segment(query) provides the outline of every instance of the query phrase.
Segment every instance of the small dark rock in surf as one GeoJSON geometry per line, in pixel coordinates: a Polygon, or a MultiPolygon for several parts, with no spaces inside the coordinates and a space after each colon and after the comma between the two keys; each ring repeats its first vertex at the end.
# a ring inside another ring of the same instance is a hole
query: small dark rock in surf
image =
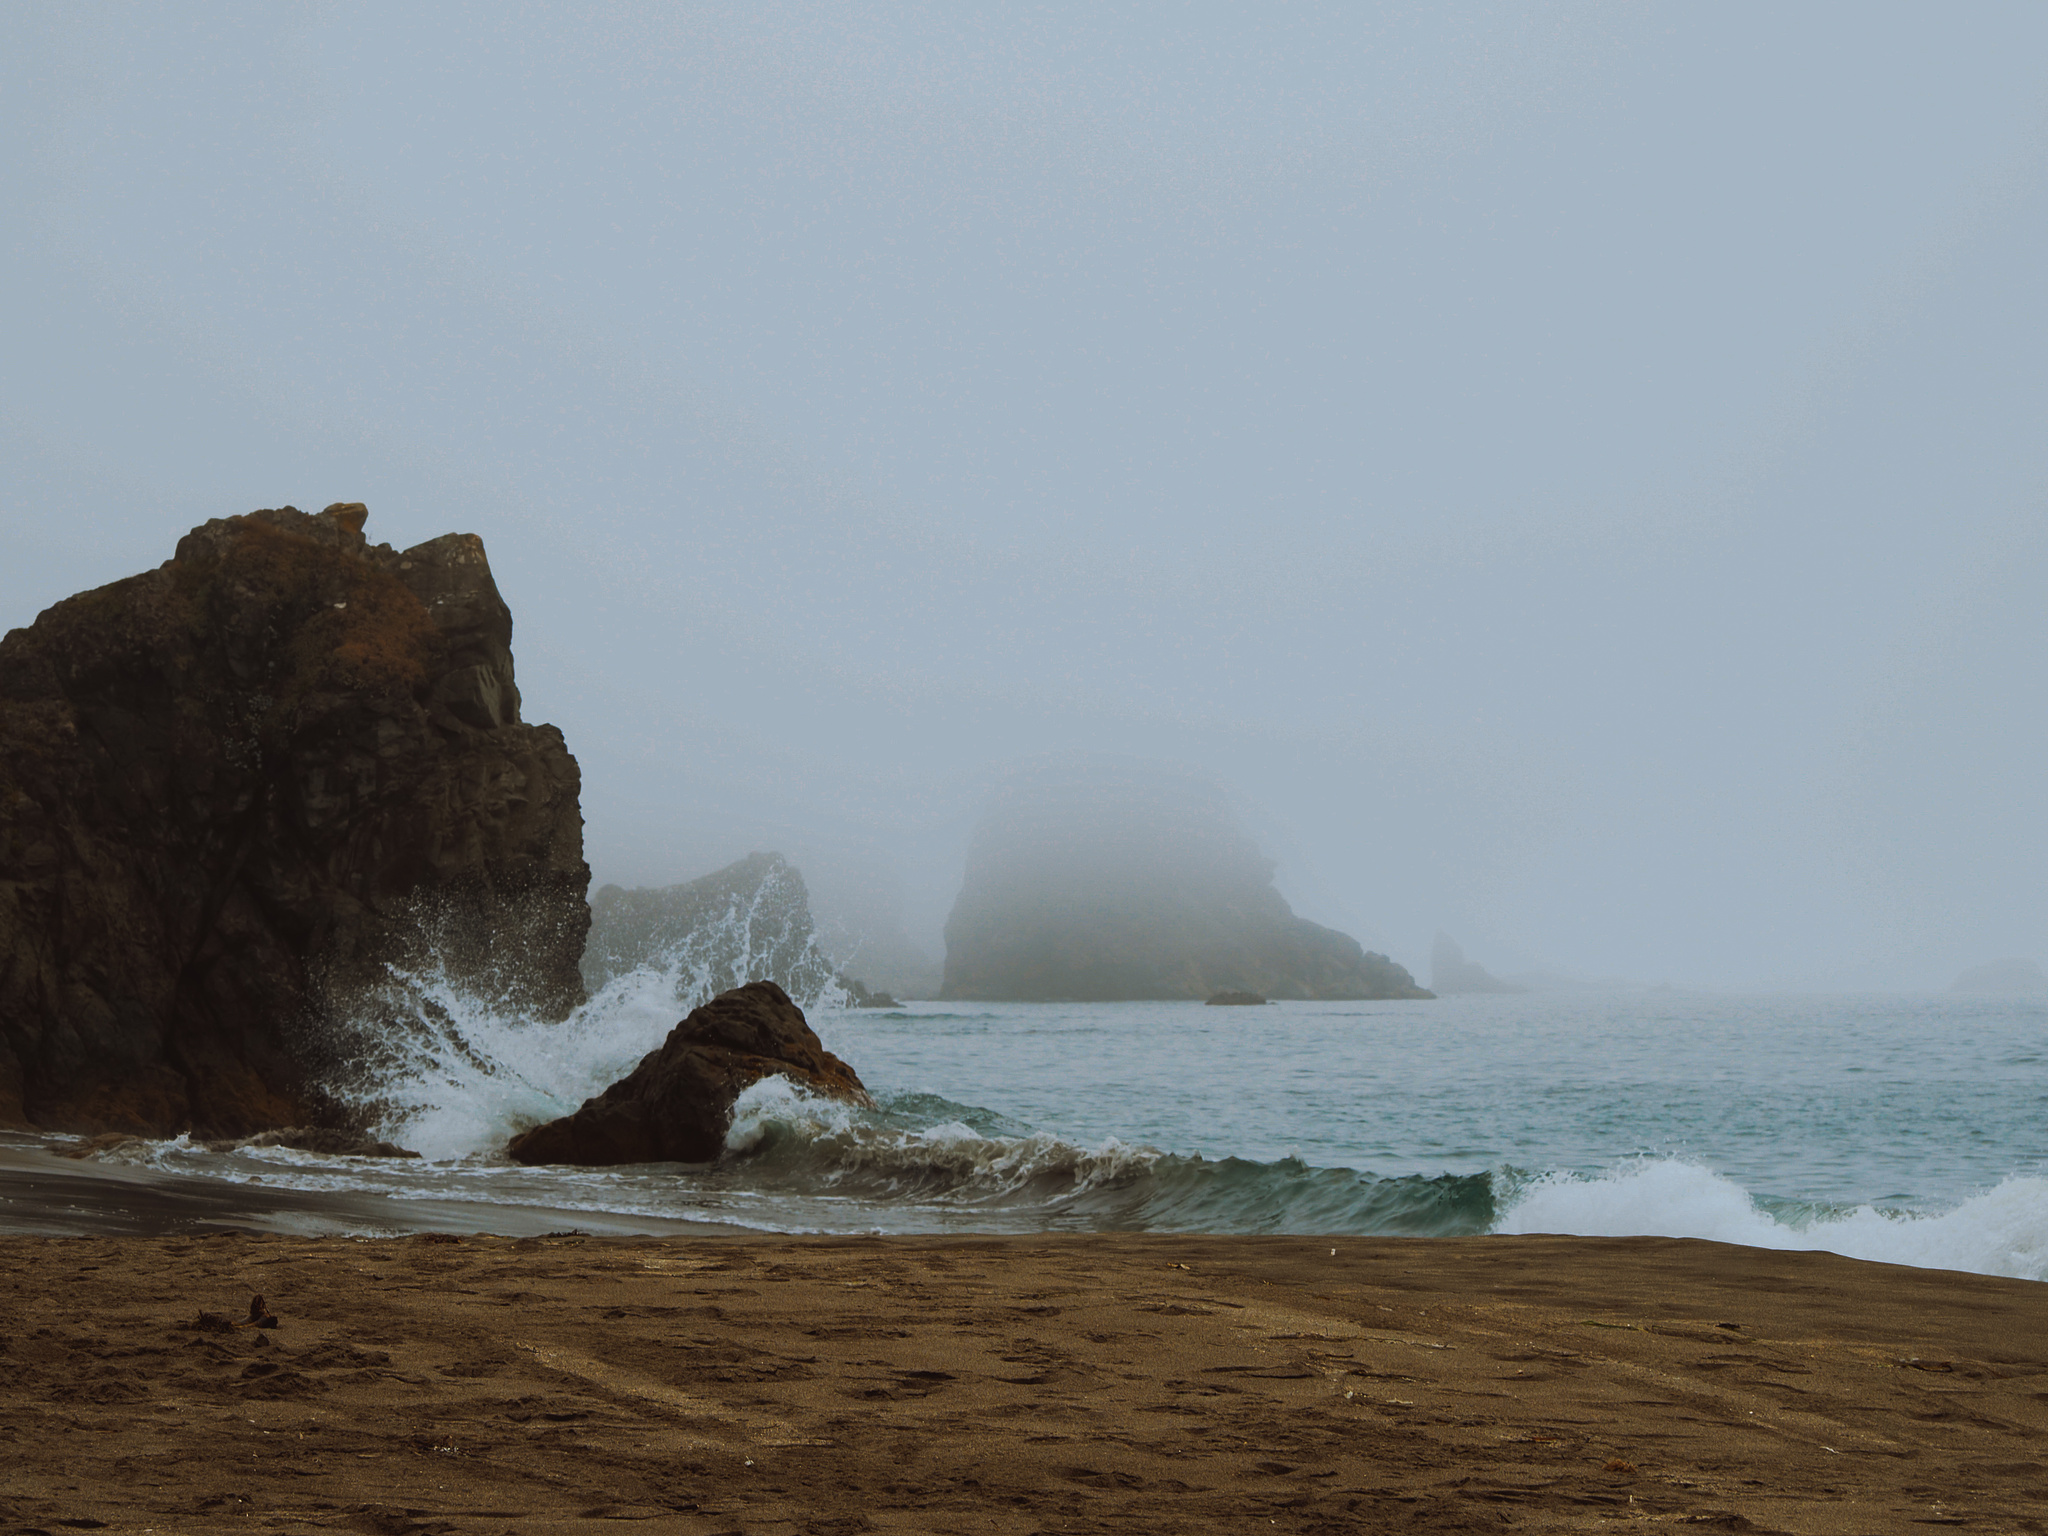
{"type": "Polygon", "coordinates": [[[870,990],[860,980],[843,976],[838,979],[847,992],[849,1005],[856,1008],[871,1009],[893,1009],[902,1007],[901,1002],[886,991],[870,990]]]}
{"type": "Polygon", "coordinates": [[[1268,1004],[1268,999],[1254,992],[1225,990],[1215,993],[1207,999],[1207,1006],[1261,1006],[1268,1004]]]}
{"type": "Polygon", "coordinates": [[[647,1162],[710,1162],[722,1152],[737,1097],[760,1079],[778,1075],[816,1093],[865,1105],[872,1102],[852,1068],[824,1049],[797,1006],[775,982],[759,981],[730,990],[695,1010],[627,1076],[581,1106],[574,1114],[540,1125],[510,1140],[506,1153],[518,1163],[600,1166],[647,1162]]]}

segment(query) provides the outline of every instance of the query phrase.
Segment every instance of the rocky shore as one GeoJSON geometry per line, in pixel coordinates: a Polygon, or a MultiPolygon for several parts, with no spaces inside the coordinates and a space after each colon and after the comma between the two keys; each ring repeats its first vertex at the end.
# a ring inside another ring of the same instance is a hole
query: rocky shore
{"type": "Polygon", "coordinates": [[[0,1124],[56,1130],[231,1136],[320,1121],[321,1017],[336,1010],[374,1011],[387,966],[433,958],[463,984],[541,1018],[562,1017],[584,997],[578,965],[588,920],[577,766],[557,729],[523,723],[510,650],[513,623],[476,536],[454,533],[404,551],[367,543],[361,504],[338,504],[315,516],[287,507],[214,520],[188,533],[163,567],[62,601],[0,641],[0,1124]]]}

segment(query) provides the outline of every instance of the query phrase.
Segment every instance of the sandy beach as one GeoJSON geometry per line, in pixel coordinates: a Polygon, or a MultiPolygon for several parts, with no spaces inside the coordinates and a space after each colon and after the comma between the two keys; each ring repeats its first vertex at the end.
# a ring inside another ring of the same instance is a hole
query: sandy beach
{"type": "Polygon", "coordinates": [[[378,1240],[227,1234],[0,1239],[0,1530],[512,1532],[596,1529],[606,1519],[689,1533],[1585,1530],[1625,1522],[1796,1532],[2039,1531],[2048,1496],[2040,1436],[2048,1421],[2048,1286],[1681,1240],[1533,1237],[1423,1240],[1102,1236],[971,1240],[424,1236],[378,1240]],[[245,1326],[259,1293],[277,1326],[245,1326]]]}

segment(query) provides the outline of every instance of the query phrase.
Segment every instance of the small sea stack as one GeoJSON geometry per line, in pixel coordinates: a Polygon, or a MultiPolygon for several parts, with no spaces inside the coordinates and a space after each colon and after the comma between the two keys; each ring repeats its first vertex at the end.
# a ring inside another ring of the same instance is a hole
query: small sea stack
{"type": "Polygon", "coordinates": [[[852,1008],[881,1010],[900,1009],[904,1004],[888,991],[872,990],[859,981],[850,977],[841,977],[840,981],[846,993],[848,1006],[852,1008]]]}
{"type": "Polygon", "coordinates": [[[511,1139],[506,1153],[518,1163],[599,1166],[652,1162],[709,1163],[722,1152],[738,1096],[761,1079],[778,1076],[820,1096],[864,1104],[872,1102],[854,1069],[824,1048],[800,1010],[774,981],[756,981],[725,993],[691,1012],[632,1072],[567,1116],[542,1124],[511,1139]]]}

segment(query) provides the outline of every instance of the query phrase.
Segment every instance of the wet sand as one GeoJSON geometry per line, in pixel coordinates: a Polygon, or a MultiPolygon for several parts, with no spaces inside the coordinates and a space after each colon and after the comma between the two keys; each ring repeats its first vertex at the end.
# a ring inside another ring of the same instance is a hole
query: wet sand
{"type": "Polygon", "coordinates": [[[216,1234],[0,1240],[0,1530],[589,1532],[612,1520],[686,1533],[1610,1530],[1626,1520],[1707,1529],[1811,1532],[2038,1531],[2048,1508],[2048,1286],[1678,1240],[1528,1237],[1416,1240],[1271,1238],[799,1239],[420,1236],[394,1239],[216,1234]],[[190,1329],[201,1311],[242,1318],[260,1292],[279,1326],[190,1329]]]}
{"type": "Polygon", "coordinates": [[[702,1221],[456,1199],[401,1198],[363,1191],[319,1191],[178,1173],[72,1156],[84,1143],[65,1137],[37,1137],[0,1131],[0,1241],[7,1235],[151,1237],[231,1231],[310,1236],[346,1234],[393,1236],[421,1233],[539,1235],[574,1226],[599,1235],[725,1234],[731,1227],[702,1221]]]}

